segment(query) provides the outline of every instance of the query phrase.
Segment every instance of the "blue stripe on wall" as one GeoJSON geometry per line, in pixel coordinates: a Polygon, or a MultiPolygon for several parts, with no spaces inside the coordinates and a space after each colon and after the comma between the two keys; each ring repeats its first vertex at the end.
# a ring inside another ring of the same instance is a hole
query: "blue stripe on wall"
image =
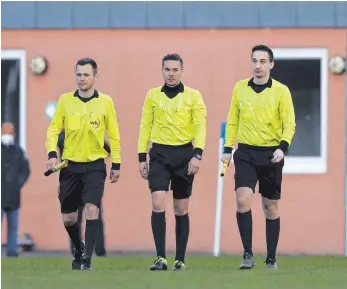
{"type": "Polygon", "coordinates": [[[7,29],[72,29],[111,28],[140,28],[144,29],[155,28],[284,28],[292,27],[305,28],[347,27],[347,2],[283,2],[279,1],[273,2],[225,2],[211,1],[201,2],[186,1],[168,2],[141,1],[133,2],[108,2],[104,1],[80,2],[53,1],[35,2],[24,1],[16,2],[2,2],[2,28],[7,29]]]}

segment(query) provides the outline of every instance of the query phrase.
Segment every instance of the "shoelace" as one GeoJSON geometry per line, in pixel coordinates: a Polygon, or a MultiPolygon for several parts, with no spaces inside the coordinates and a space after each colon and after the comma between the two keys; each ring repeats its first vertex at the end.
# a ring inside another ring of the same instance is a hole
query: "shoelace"
{"type": "Polygon", "coordinates": [[[174,264],[177,266],[182,266],[180,267],[184,266],[184,263],[182,261],[178,261],[174,264]]]}
{"type": "Polygon", "coordinates": [[[162,259],[162,257],[157,257],[154,261],[153,263],[155,264],[159,264],[162,259]]]}

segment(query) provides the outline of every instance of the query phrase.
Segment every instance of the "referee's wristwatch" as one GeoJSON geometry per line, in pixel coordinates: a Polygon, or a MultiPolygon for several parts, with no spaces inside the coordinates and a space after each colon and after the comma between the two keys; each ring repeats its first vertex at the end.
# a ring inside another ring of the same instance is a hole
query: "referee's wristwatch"
{"type": "Polygon", "coordinates": [[[194,154],[193,157],[199,160],[202,160],[202,155],[198,154],[194,154]]]}

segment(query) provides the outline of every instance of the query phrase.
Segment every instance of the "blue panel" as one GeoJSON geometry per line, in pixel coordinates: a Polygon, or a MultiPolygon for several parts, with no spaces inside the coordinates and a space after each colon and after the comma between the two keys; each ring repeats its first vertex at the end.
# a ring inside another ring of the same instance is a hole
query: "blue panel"
{"type": "Polygon", "coordinates": [[[147,20],[149,28],[183,28],[183,5],[181,1],[177,2],[147,2],[147,20]]]}
{"type": "Polygon", "coordinates": [[[72,2],[37,2],[37,24],[38,28],[72,28],[72,2]]]}
{"type": "Polygon", "coordinates": [[[10,28],[14,29],[27,28],[36,28],[36,2],[13,2],[5,1],[7,2],[1,1],[1,16],[2,20],[1,21],[2,29],[10,28]]]}
{"type": "Polygon", "coordinates": [[[221,126],[220,137],[220,138],[225,139],[226,129],[226,122],[222,122],[221,126]]]}
{"type": "Polygon", "coordinates": [[[110,2],[111,18],[111,27],[118,28],[147,28],[147,4],[144,0],[143,2],[110,2]]]}
{"type": "Polygon", "coordinates": [[[223,2],[220,4],[222,7],[222,28],[228,28],[230,27],[235,28],[255,28],[259,27],[260,23],[259,8],[259,2],[223,2]]]}
{"type": "Polygon", "coordinates": [[[298,26],[303,27],[335,27],[335,7],[334,3],[324,2],[298,2],[297,13],[298,26]]]}
{"type": "Polygon", "coordinates": [[[345,2],[338,2],[340,3],[335,3],[336,15],[336,23],[337,27],[346,27],[347,29],[347,3],[345,2]]]}
{"type": "Polygon", "coordinates": [[[183,6],[184,8],[184,26],[187,28],[216,28],[222,26],[222,18],[223,4],[225,3],[220,2],[214,3],[216,2],[184,2],[183,6]]]}
{"type": "Polygon", "coordinates": [[[296,27],[297,22],[296,21],[296,10],[297,4],[293,2],[260,2],[260,26],[265,28],[272,27],[296,27]]]}
{"type": "Polygon", "coordinates": [[[103,2],[72,2],[73,12],[73,24],[74,28],[110,28],[110,6],[109,2],[103,2]]]}
{"type": "Polygon", "coordinates": [[[211,1],[203,2],[170,1],[166,2],[133,1],[129,2],[122,1],[106,2],[72,2],[59,1],[51,2],[33,2],[11,2],[2,2],[2,29],[55,28],[59,29],[100,28],[154,28],[257,28],[264,27],[268,28],[307,27],[313,28],[336,27],[347,27],[347,3],[343,2],[261,2],[215,2],[211,1]]]}

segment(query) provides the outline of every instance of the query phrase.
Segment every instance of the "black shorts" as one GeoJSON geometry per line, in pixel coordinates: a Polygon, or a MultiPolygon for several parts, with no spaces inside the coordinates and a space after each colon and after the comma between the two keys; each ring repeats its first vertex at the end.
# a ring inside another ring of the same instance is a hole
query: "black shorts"
{"type": "Polygon", "coordinates": [[[180,146],[172,146],[157,144],[155,142],[149,152],[150,161],[149,164],[149,172],[148,177],[150,192],[161,191],[169,191],[170,181],[172,186],[170,188],[173,192],[173,199],[186,199],[191,196],[194,177],[194,175],[187,175],[189,162],[193,156],[193,146],[191,143],[180,146]]]}
{"type": "Polygon", "coordinates": [[[278,163],[272,163],[273,154],[276,148],[270,148],[268,149],[251,147],[243,144],[239,144],[237,149],[234,154],[235,176],[235,190],[241,187],[246,187],[251,188],[255,193],[255,188],[258,181],[259,181],[259,192],[263,197],[274,200],[279,200],[281,197],[282,172],[284,164],[284,160],[278,163]]]}
{"type": "Polygon", "coordinates": [[[61,213],[69,213],[76,212],[80,206],[83,206],[88,203],[94,204],[99,207],[104,193],[104,186],[107,173],[106,172],[106,165],[103,159],[88,163],[77,163],[69,162],[68,166],[60,171],[59,180],[59,198],[61,206],[61,213]]]}

